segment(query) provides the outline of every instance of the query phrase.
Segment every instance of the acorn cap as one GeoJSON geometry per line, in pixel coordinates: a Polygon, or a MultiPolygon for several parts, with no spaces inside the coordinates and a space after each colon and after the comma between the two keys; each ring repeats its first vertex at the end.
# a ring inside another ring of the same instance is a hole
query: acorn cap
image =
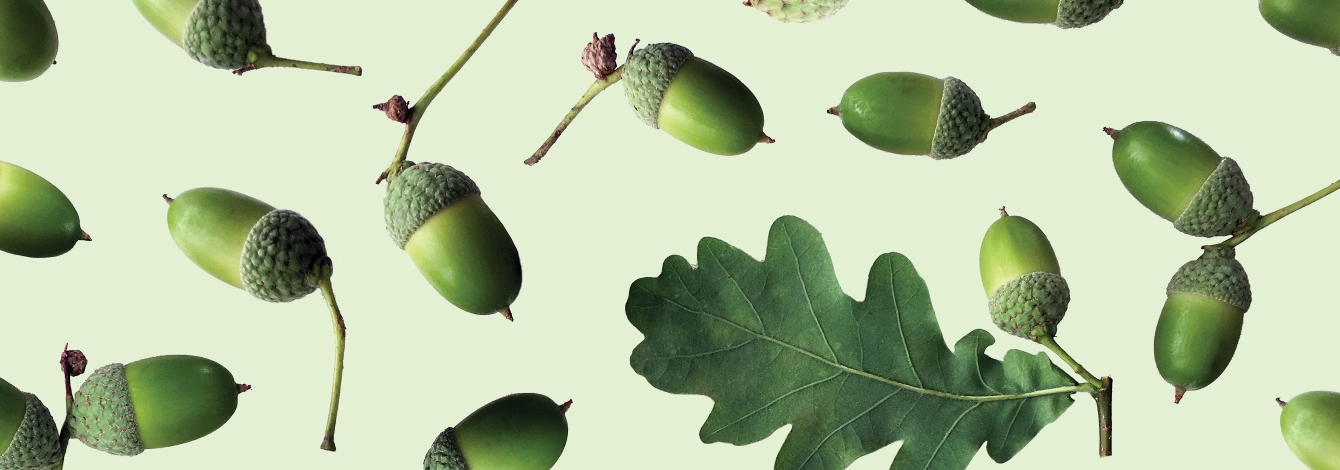
{"type": "Polygon", "coordinates": [[[1229,246],[1213,245],[1205,247],[1205,252],[1197,259],[1186,263],[1174,274],[1167,287],[1166,291],[1168,296],[1176,294],[1193,294],[1216,299],[1247,312],[1252,300],[1250,287],[1246,272],[1240,262],[1235,259],[1235,249],[1229,246]]]}
{"type": "Polygon", "coordinates": [[[255,46],[266,47],[266,33],[259,0],[200,0],[187,19],[181,45],[192,58],[208,66],[223,69],[238,69],[246,66],[249,51],[255,46]]]}
{"type": "Polygon", "coordinates": [[[800,23],[818,21],[831,16],[847,4],[849,0],[750,0],[746,3],[778,20],[788,23],[800,23]]]}
{"type": "Polygon", "coordinates": [[[1055,336],[1058,323],[1062,320],[1067,310],[1070,297],[1068,286],[1062,275],[1044,272],[1036,272],[1017,277],[1000,286],[990,298],[989,303],[990,315],[993,321],[1000,329],[1022,338],[1036,341],[1039,336],[1055,336]]]}
{"type": "Polygon", "coordinates": [[[37,397],[31,393],[23,392],[26,403],[22,421],[8,446],[0,455],[0,469],[47,469],[61,461],[59,433],[51,413],[37,397]]]}
{"type": "Polygon", "coordinates": [[[1109,13],[1122,5],[1123,0],[1060,0],[1058,7],[1058,16],[1054,24],[1060,28],[1067,29],[1083,27],[1097,22],[1106,17],[1109,13]]]}
{"type": "Polygon", "coordinates": [[[687,48],[671,43],[656,43],[639,50],[633,51],[625,62],[623,74],[625,94],[638,117],[649,126],[659,129],[658,119],[662,100],[668,88],[682,65],[694,57],[693,53],[687,48]]]}
{"type": "Polygon", "coordinates": [[[436,437],[425,457],[423,470],[469,470],[455,439],[454,427],[448,427],[436,437]]]}
{"type": "Polygon", "coordinates": [[[1230,157],[1222,157],[1218,165],[1205,181],[1179,217],[1173,221],[1175,229],[1194,236],[1207,237],[1231,235],[1239,225],[1253,222],[1261,214],[1253,208],[1253,196],[1248,183],[1240,167],[1230,157]]]}
{"type": "Polygon", "coordinates": [[[311,223],[301,215],[291,210],[277,209],[262,216],[252,227],[243,246],[240,268],[241,278],[245,290],[260,299],[272,302],[288,302],[304,297],[317,289],[319,278],[312,274],[319,260],[327,255],[323,239],[311,223]]]}
{"type": "Polygon", "coordinates": [[[100,368],[91,373],[73,397],[74,406],[68,423],[74,436],[90,447],[115,455],[132,456],[142,453],[145,449],[140,437],[123,364],[115,363],[100,368]]]}
{"type": "Polygon", "coordinates": [[[961,81],[953,77],[945,77],[944,88],[937,125],[934,132],[930,156],[935,159],[948,159],[966,154],[978,144],[985,140],[991,117],[985,113],[975,92],[961,81]]]}
{"type": "Polygon", "coordinates": [[[482,194],[474,181],[462,172],[448,165],[428,162],[417,163],[405,162],[406,168],[389,183],[384,201],[384,216],[388,233],[399,248],[404,249],[409,238],[426,221],[440,210],[467,195],[482,194]]]}

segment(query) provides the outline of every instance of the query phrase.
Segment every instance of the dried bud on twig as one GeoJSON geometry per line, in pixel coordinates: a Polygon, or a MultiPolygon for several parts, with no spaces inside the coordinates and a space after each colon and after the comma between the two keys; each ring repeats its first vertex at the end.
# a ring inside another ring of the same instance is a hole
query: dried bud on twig
{"type": "Polygon", "coordinates": [[[386,102],[374,105],[373,109],[385,112],[388,118],[399,123],[408,123],[411,117],[410,109],[406,100],[399,95],[394,95],[386,102]]]}
{"type": "Polygon", "coordinates": [[[581,60],[586,69],[594,74],[597,80],[603,80],[617,68],[617,53],[615,49],[615,39],[613,34],[608,34],[600,38],[597,33],[593,33],[593,39],[585,48],[582,53],[581,60]]]}
{"type": "Polygon", "coordinates": [[[72,377],[82,375],[86,369],[88,362],[84,354],[79,350],[67,350],[62,352],[60,359],[63,371],[72,377]]]}

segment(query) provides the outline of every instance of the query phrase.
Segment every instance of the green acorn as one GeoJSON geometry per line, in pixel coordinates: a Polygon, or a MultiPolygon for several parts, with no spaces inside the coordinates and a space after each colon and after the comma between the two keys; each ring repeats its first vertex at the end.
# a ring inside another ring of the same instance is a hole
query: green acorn
{"type": "Polygon", "coordinates": [[[1231,158],[1222,157],[1197,137],[1177,127],[1162,122],[1144,121],[1132,124],[1121,130],[1104,129],[1114,140],[1112,156],[1116,171],[1123,184],[1134,197],[1150,210],[1173,223],[1175,229],[1190,235],[1204,237],[1231,235],[1237,228],[1254,222],[1261,215],[1253,207],[1253,195],[1240,167],[1231,158]]]}
{"type": "Polygon", "coordinates": [[[70,200],[58,188],[42,177],[14,164],[0,161],[0,251],[32,258],[42,258],[58,256],[70,251],[77,242],[91,240],[88,234],[81,229],[79,215],[70,200]]]}
{"type": "Polygon", "coordinates": [[[233,70],[238,74],[258,68],[271,67],[289,67],[361,75],[361,67],[337,66],[274,57],[266,39],[266,30],[259,0],[133,0],[137,9],[161,34],[186,51],[191,58],[210,67],[233,70]]]}
{"type": "Polygon", "coordinates": [[[1241,334],[1244,315],[1251,303],[1251,290],[1245,270],[1236,259],[1234,247],[1215,245],[1204,247],[1204,253],[1197,259],[1184,264],[1174,275],[1168,284],[1166,300],[1157,323],[1154,340],[1154,354],[1156,365],[1162,377],[1175,388],[1174,403],[1179,403],[1185,392],[1197,390],[1209,385],[1223,373],[1233,356],[1241,334]]]}
{"type": "Polygon", "coordinates": [[[1340,55],[1340,3],[1323,0],[1259,0],[1259,12],[1271,27],[1288,37],[1303,43],[1324,48],[1336,55],[1340,55]]]}
{"type": "Polygon", "coordinates": [[[519,393],[505,396],[487,404],[472,413],[454,427],[449,427],[437,436],[425,457],[423,470],[550,470],[560,457],[567,441],[568,427],[565,414],[572,401],[560,405],[543,395],[531,393],[519,393]]]}
{"type": "Polygon", "coordinates": [[[246,291],[256,297],[271,302],[289,302],[306,296],[318,288],[319,270],[329,263],[323,239],[309,221],[296,212],[277,209],[263,202],[240,193],[220,188],[197,188],[185,192],[174,198],[163,197],[169,201],[167,221],[172,238],[182,252],[198,266],[216,278],[246,291]]]}
{"type": "Polygon", "coordinates": [[[764,116],[761,106],[753,93],[733,75],[710,62],[697,57],[687,48],[672,43],[657,43],[632,52],[623,67],[626,97],[640,119],[649,126],[661,129],[677,139],[703,151],[720,155],[736,155],[744,153],[760,142],[770,143],[774,140],[763,134],[764,116]]]}
{"type": "Polygon", "coordinates": [[[35,395],[21,391],[6,381],[0,378],[0,470],[10,470],[49,469],[61,462],[59,433],[51,413],[35,395]]]}
{"type": "Polygon", "coordinates": [[[799,23],[819,21],[833,15],[847,4],[849,0],[745,0],[744,5],[753,7],[780,21],[788,23],[799,23]]]}
{"type": "Polygon", "coordinates": [[[236,411],[239,394],[251,387],[236,383],[231,373],[221,365],[206,358],[184,355],[168,355],[144,359],[126,364],[112,364],[99,368],[89,376],[74,395],[74,405],[68,423],[73,436],[90,447],[115,455],[134,456],[148,449],[168,447],[196,440],[222,427],[236,411]]]}
{"type": "Polygon", "coordinates": [[[883,151],[906,155],[928,155],[935,159],[947,159],[964,155],[986,139],[989,132],[1000,125],[1035,110],[1035,103],[1030,103],[1012,113],[993,119],[985,113],[975,92],[960,80],[950,77],[942,79],[914,72],[884,72],[865,77],[851,85],[844,93],[839,105],[828,109],[827,113],[839,116],[848,132],[866,144],[883,151]]]}
{"type": "Polygon", "coordinates": [[[41,75],[54,63],[58,48],[58,36],[53,17],[43,0],[0,0],[0,81],[11,82],[19,82],[31,80],[41,75]]]}
{"type": "Polygon", "coordinates": [[[1328,391],[1313,391],[1301,394],[1286,403],[1276,398],[1277,402],[1283,408],[1280,418],[1280,425],[1284,440],[1293,453],[1311,470],[1340,470],[1340,393],[1328,391]]]}
{"type": "Polygon", "coordinates": [[[1047,237],[1037,225],[1023,217],[1011,216],[1001,207],[1001,217],[989,227],[983,239],[979,256],[979,266],[984,289],[989,299],[989,309],[992,320],[1000,329],[1016,336],[1038,342],[1055,336],[1059,322],[1064,318],[1070,298],[1068,285],[1060,273],[1059,262],[1047,237]]]}
{"type": "Polygon", "coordinates": [[[440,295],[462,310],[479,315],[499,313],[511,321],[510,306],[518,296],[522,279],[522,270],[517,249],[503,224],[485,203],[475,182],[462,172],[445,164],[405,162],[402,171],[389,183],[384,201],[384,212],[387,231],[399,248],[404,249],[419,270],[440,295]]]}
{"type": "Polygon", "coordinates": [[[995,17],[1020,23],[1053,24],[1064,29],[1084,27],[1102,20],[1111,12],[1122,5],[1123,0],[967,0],[969,4],[983,12],[995,17]]]}

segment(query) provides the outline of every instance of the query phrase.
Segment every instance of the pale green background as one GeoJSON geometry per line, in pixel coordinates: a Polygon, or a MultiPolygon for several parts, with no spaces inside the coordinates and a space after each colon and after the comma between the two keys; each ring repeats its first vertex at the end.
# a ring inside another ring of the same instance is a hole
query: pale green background
{"type": "MultiPolygon", "coordinates": [[[[368,107],[398,93],[413,101],[451,63],[503,1],[265,1],[270,44],[280,56],[364,66],[363,78],[279,68],[236,76],[194,63],[143,20],[129,1],[50,1],[61,41],[58,64],[34,82],[0,84],[0,157],[52,180],[74,201],[93,240],[54,260],[0,255],[0,375],[60,411],[62,388],[56,361],[63,343],[87,352],[93,367],[168,353],[212,357],[253,386],[230,423],[200,441],[124,459],[72,443],[67,469],[418,468],[432,438],[482,404],[510,392],[532,391],[575,402],[569,414],[571,437],[556,469],[769,469],[789,427],[751,446],[706,445],[697,438],[712,401],[660,392],[631,370],[627,356],[642,337],[625,319],[623,307],[631,281],[656,274],[668,254],[693,258],[699,238],[713,235],[761,257],[769,225],[780,215],[800,215],[823,231],[845,290],[861,299],[868,268],[877,255],[895,250],[909,256],[929,285],[942,329],[951,343],[972,329],[986,328],[999,338],[988,354],[1043,348],[994,331],[976,268],[980,238],[1002,204],[1042,226],[1055,246],[1074,297],[1058,339],[1094,373],[1115,376],[1115,457],[1097,459],[1094,403],[1085,395],[1010,462],[997,466],[981,451],[970,469],[1302,468],[1281,439],[1274,397],[1340,387],[1334,366],[1336,257],[1337,199],[1324,200],[1253,238],[1239,252],[1256,294],[1234,362],[1216,383],[1173,406],[1171,389],[1154,370],[1150,341],[1168,277],[1207,241],[1179,234],[1124,191],[1112,168],[1105,127],[1156,119],[1182,126],[1241,164],[1263,211],[1274,210],[1340,178],[1333,138],[1340,59],[1277,34],[1249,1],[1133,0],[1100,23],[1078,31],[1011,23],[984,15],[962,1],[857,1],[821,24],[786,25],[733,1],[523,0],[426,115],[409,158],[453,164],[473,177],[520,247],[526,276],[513,323],[459,312],[435,293],[384,232],[377,175],[390,160],[403,129],[368,107]],[[319,294],[288,304],[267,304],[210,277],[187,260],[169,239],[161,195],[203,186],[223,186],[306,215],[324,235],[336,267],[334,284],[350,328],[337,453],[318,451],[327,403],[331,358],[330,322],[319,294]],[[592,80],[577,59],[592,31],[616,34],[621,57],[634,40],[678,43],[739,76],[761,100],[774,143],[733,158],[703,154],[636,120],[617,85],[592,103],[539,166],[522,164],[592,80]],[[994,116],[1035,100],[1039,111],[999,129],[971,154],[949,161],[881,153],[860,143],[824,112],[858,78],[881,71],[911,71],[963,79],[994,116]]],[[[898,444],[856,461],[850,469],[887,469],[898,444]]]]}

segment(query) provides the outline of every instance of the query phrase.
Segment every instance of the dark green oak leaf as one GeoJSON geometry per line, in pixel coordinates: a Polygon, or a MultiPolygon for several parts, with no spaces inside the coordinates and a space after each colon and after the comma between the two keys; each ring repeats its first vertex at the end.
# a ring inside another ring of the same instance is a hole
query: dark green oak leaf
{"type": "Polygon", "coordinates": [[[926,285],[907,258],[895,252],[878,257],[870,272],[865,301],[857,301],[842,291],[820,232],[799,218],[786,215],[772,225],[763,262],[716,238],[703,238],[698,246],[697,268],[678,255],[666,259],[659,277],[639,279],[632,284],[626,307],[627,319],[646,336],[631,354],[631,367],[657,388],[671,393],[707,395],[715,404],[699,433],[702,441],[743,445],[761,441],[783,426],[793,425],[775,461],[774,469],[841,470],[857,459],[897,441],[904,441],[892,464],[892,469],[964,469],[985,441],[989,456],[999,463],[1011,459],[1046,425],[1056,420],[1073,402],[1070,394],[1086,390],[1042,353],[1035,355],[1010,349],[1002,362],[983,354],[995,339],[985,330],[970,331],[950,351],[937,323],[926,285]]]}

